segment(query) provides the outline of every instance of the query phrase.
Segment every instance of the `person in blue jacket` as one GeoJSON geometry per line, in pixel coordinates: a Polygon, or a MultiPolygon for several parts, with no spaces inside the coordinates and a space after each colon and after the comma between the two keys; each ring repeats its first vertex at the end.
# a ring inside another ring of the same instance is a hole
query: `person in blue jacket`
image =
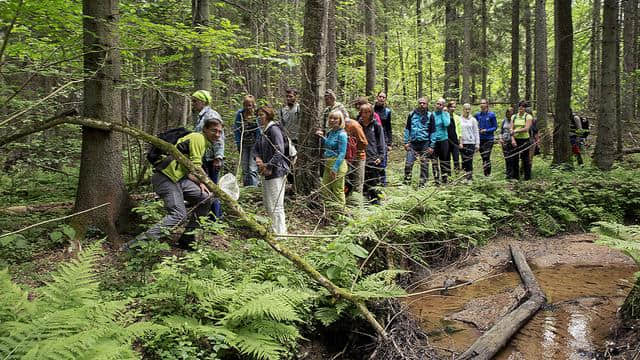
{"type": "Polygon", "coordinates": [[[245,95],[243,102],[243,108],[237,111],[234,124],[234,133],[236,146],[240,154],[240,161],[243,174],[243,186],[257,186],[259,181],[258,172],[258,167],[255,161],[255,155],[253,151],[254,144],[259,140],[261,132],[258,120],[255,111],[256,104],[255,99],[252,95],[245,95]]]}
{"type": "Polygon", "coordinates": [[[481,99],[480,104],[481,111],[478,112],[474,115],[477,121],[480,135],[480,152],[483,164],[484,175],[488,177],[491,173],[491,154],[494,143],[494,133],[497,128],[497,119],[494,112],[489,111],[489,104],[487,99],[481,99]]]}
{"type": "Polygon", "coordinates": [[[451,173],[450,164],[448,128],[450,124],[450,114],[445,110],[446,100],[440,97],[435,104],[435,110],[432,114],[432,117],[434,125],[434,132],[431,133],[431,143],[437,157],[434,161],[434,169],[440,170],[433,177],[438,185],[441,181],[446,184],[451,173]],[[439,165],[436,163],[439,159],[439,165]]]}
{"type": "Polygon", "coordinates": [[[345,118],[342,110],[334,110],[328,113],[327,121],[329,130],[325,137],[323,129],[317,129],[316,133],[322,140],[322,145],[324,150],[323,157],[325,161],[325,165],[322,182],[322,194],[329,201],[336,202],[341,206],[345,205],[346,201],[344,189],[346,175],[348,167],[345,159],[347,148],[348,136],[345,130],[345,118]]]}
{"type": "Polygon", "coordinates": [[[404,132],[404,148],[407,153],[404,172],[404,183],[408,185],[411,183],[413,165],[418,158],[420,159],[420,187],[426,184],[428,177],[429,158],[434,152],[431,142],[431,134],[435,131],[434,126],[434,122],[432,121],[431,114],[428,110],[428,103],[425,97],[418,99],[418,107],[411,112],[408,116],[404,132]]]}

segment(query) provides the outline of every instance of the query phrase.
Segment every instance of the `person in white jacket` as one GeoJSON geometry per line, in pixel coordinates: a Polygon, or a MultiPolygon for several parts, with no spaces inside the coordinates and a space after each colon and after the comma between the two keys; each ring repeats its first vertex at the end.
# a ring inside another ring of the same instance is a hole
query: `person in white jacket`
{"type": "Polygon", "coordinates": [[[480,147],[480,138],[478,124],[477,120],[470,114],[471,110],[471,106],[468,102],[463,105],[462,115],[460,118],[459,148],[462,154],[462,167],[465,172],[467,181],[472,181],[473,165],[473,156],[475,152],[479,151],[480,147]]]}

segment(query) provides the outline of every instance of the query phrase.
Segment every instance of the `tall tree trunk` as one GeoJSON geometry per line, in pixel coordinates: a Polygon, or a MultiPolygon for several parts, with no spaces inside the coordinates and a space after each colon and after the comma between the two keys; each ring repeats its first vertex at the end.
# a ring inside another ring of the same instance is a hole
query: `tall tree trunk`
{"type": "Polygon", "coordinates": [[[594,113],[598,111],[600,84],[600,80],[601,80],[599,72],[601,64],[601,13],[601,0],[593,0],[592,12],[591,33],[590,56],[589,84],[588,93],[588,109],[594,113]]]}
{"type": "Polygon", "coordinates": [[[571,150],[569,140],[569,128],[571,96],[573,45],[573,34],[571,4],[571,0],[555,0],[554,12],[555,44],[556,87],[555,102],[555,111],[556,113],[553,140],[554,138],[553,164],[563,164],[571,161],[571,150]]]}
{"type": "Polygon", "coordinates": [[[523,22],[525,29],[525,100],[532,100],[532,61],[533,35],[532,30],[531,17],[530,0],[523,0],[524,4],[524,15],[523,22]]]}
{"type": "Polygon", "coordinates": [[[383,9],[384,15],[383,19],[384,23],[383,32],[384,30],[384,37],[383,52],[384,62],[383,75],[384,79],[383,88],[385,94],[388,94],[389,86],[389,56],[388,52],[389,48],[389,38],[388,34],[389,28],[389,18],[388,14],[389,10],[387,0],[383,0],[383,9]]]}
{"type": "MultiPolygon", "coordinates": [[[[119,241],[118,230],[127,225],[129,198],[124,185],[122,167],[121,134],[84,127],[82,131],[82,146],[80,172],[75,205],[75,211],[82,211],[106,203],[111,205],[89,213],[89,215],[75,217],[73,223],[79,239],[83,237],[89,224],[97,225],[114,243],[119,241]]],[[[118,0],[83,0],[83,23],[84,69],[85,73],[83,110],[84,116],[110,122],[119,122],[121,118],[121,100],[119,88],[121,59],[118,48],[119,42],[117,27],[119,18],[118,0]]]]}
{"type": "Polygon", "coordinates": [[[318,138],[314,133],[316,129],[322,126],[320,115],[323,107],[321,91],[323,87],[321,75],[323,74],[322,67],[326,63],[323,59],[325,49],[328,0],[306,0],[305,5],[304,18],[303,51],[312,55],[303,57],[301,97],[300,102],[301,108],[301,144],[299,153],[300,163],[306,165],[297,168],[298,172],[297,177],[300,181],[297,183],[298,189],[301,193],[311,193],[313,189],[317,188],[318,182],[317,172],[319,164],[318,138]]]}
{"type": "Polygon", "coordinates": [[[548,110],[548,81],[547,76],[548,72],[547,61],[547,35],[546,12],[546,0],[536,0],[535,32],[536,36],[535,41],[535,72],[536,96],[537,126],[540,132],[541,146],[543,154],[548,155],[551,153],[551,141],[549,132],[547,116],[548,110]]]}
{"type": "MultiPolygon", "coordinates": [[[[621,121],[622,129],[627,129],[629,125],[633,122],[634,116],[635,106],[637,95],[636,91],[637,85],[636,77],[632,75],[637,68],[636,57],[636,36],[640,35],[636,33],[636,23],[638,20],[637,12],[638,0],[624,0],[624,27],[623,34],[624,56],[623,60],[624,64],[623,88],[622,105],[622,117],[621,121]]],[[[622,153],[622,142],[620,142],[619,152],[622,153]]]]}
{"type": "Polygon", "coordinates": [[[487,0],[482,0],[481,9],[482,36],[481,53],[481,84],[481,98],[487,98],[488,96],[487,91],[488,63],[488,56],[487,29],[488,25],[487,12],[487,0]]]}
{"type": "Polygon", "coordinates": [[[336,0],[328,0],[327,32],[327,88],[337,91],[338,82],[337,61],[336,29],[336,0]]]}
{"type": "Polygon", "coordinates": [[[462,77],[463,81],[462,98],[462,102],[466,103],[470,102],[471,92],[471,79],[472,75],[471,70],[472,42],[471,30],[473,17],[473,0],[464,0],[464,31],[463,51],[462,55],[463,65],[462,77]]]}
{"type": "Polygon", "coordinates": [[[376,82],[376,53],[375,30],[375,4],[374,0],[364,0],[365,10],[365,31],[367,39],[366,54],[366,79],[365,94],[369,96],[373,95],[376,82]]]}
{"type": "MultiPolygon", "coordinates": [[[[423,54],[424,42],[420,39],[422,39],[423,30],[422,9],[422,0],[416,0],[416,23],[417,45],[416,47],[417,51],[417,97],[419,98],[423,96],[423,54]]],[[[406,99],[406,92],[405,94],[405,101],[406,99]]]]}
{"type": "MultiPolygon", "coordinates": [[[[196,90],[201,89],[210,91],[212,87],[211,72],[211,61],[209,52],[194,45],[193,50],[193,64],[194,86],[196,90]]],[[[208,0],[192,0],[192,25],[197,29],[196,32],[201,32],[201,28],[207,27],[209,20],[209,11],[208,0]]]]}
{"type": "Polygon", "coordinates": [[[519,34],[520,20],[520,0],[513,0],[512,5],[511,39],[511,68],[510,91],[510,101],[512,105],[516,105],[519,100],[519,96],[518,92],[519,88],[519,68],[520,38],[519,34]]]}
{"type": "Polygon", "coordinates": [[[618,18],[616,40],[616,61],[615,76],[616,82],[615,86],[616,106],[616,152],[619,157],[622,157],[622,150],[623,146],[622,135],[622,117],[621,94],[621,41],[622,19],[622,6],[619,6],[618,11],[618,18]]]}
{"type": "MultiPolygon", "coordinates": [[[[601,94],[614,94],[616,81],[615,77],[616,57],[616,48],[618,5],[618,0],[604,0],[603,5],[602,59],[601,68],[601,94]]],[[[609,95],[601,98],[599,104],[596,145],[594,155],[594,162],[596,166],[602,170],[610,170],[615,159],[616,154],[615,147],[615,116],[611,115],[616,113],[616,101],[615,96],[609,95]]]]}
{"type": "Polygon", "coordinates": [[[458,99],[460,88],[459,78],[458,51],[458,36],[456,20],[457,20],[456,2],[450,1],[445,2],[445,42],[444,61],[445,65],[444,90],[444,94],[447,99],[458,99]]]}
{"type": "Polygon", "coordinates": [[[407,101],[408,95],[407,93],[405,68],[404,63],[403,47],[401,41],[401,37],[399,31],[396,29],[397,40],[398,52],[400,68],[400,73],[402,86],[403,96],[404,101],[407,101]]]}

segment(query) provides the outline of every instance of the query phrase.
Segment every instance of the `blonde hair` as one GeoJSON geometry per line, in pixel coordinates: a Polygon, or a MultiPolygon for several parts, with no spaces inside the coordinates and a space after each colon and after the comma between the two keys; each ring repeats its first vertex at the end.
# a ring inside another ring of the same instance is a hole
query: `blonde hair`
{"type": "Polygon", "coordinates": [[[344,115],[341,110],[335,110],[331,112],[330,112],[327,119],[336,118],[340,120],[340,125],[339,127],[343,129],[345,128],[345,119],[344,115]]]}

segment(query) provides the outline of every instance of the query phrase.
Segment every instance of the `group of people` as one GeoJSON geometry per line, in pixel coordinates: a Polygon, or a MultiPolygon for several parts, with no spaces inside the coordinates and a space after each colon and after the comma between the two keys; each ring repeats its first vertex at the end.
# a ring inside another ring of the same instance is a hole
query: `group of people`
{"type": "MultiPolygon", "coordinates": [[[[403,182],[410,185],[414,161],[421,160],[419,185],[426,185],[430,165],[436,184],[446,184],[452,173],[451,160],[455,169],[464,171],[466,180],[471,181],[473,174],[473,155],[480,151],[485,176],[491,175],[491,154],[494,143],[494,132],[499,131],[498,142],[502,145],[507,166],[507,178],[519,179],[519,159],[522,159],[525,180],[531,178],[530,140],[533,118],[527,111],[528,103],[520,101],[517,114],[509,108],[500,127],[486,99],[480,101],[480,110],[471,116],[471,104],[463,103],[461,115],[456,114],[456,102],[439,98],[430,111],[427,98],[420,98],[416,108],[408,114],[403,135],[403,146],[406,153],[403,182]]],[[[379,203],[382,196],[380,188],[387,185],[386,167],[393,142],[392,111],[386,104],[386,93],[379,92],[373,105],[364,96],[355,101],[355,116],[351,116],[332,90],[326,90],[324,97],[326,107],[322,115],[322,126],[316,129],[324,165],[320,170],[322,178],[321,192],[325,199],[344,206],[349,198],[360,204],[363,200],[373,204],[379,203]]],[[[287,234],[284,206],[285,184],[291,175],[292,159],[287,156],[288,147],[297,145],[300,138],[300,107],[295,89],[287,89],[285,104],[277,110],[267,105],[256,109],[256,99],[251,95],[244,96],[242,109],[236,112],[233,130],[244,186],[257,186],[262,184],[264,206],[271,219],[273,233],[281,235],[287,234]]],[[[167,215],[157,224],[128,243],[127,247],[142,239],[159,239],[188,217],[185,201],[194,206],[194,215],[204,216],[210,212],[217,217],[221,216],[219,201],[214,200],[206,186],[177,161],[168,157],[163,167],[154,169],[152,183],[157,194],[163,199],[167,215]]],[[[220,115],[210,107],[212,95],[204,89],[192,93],[192,107],[197,115],[194,126],[194,131],[177,140],[176,147],[188,156],[195,166],[201,166],[216,184],[223,164],[225,146],[224,126],[220,115]]],[[[197,224],[195,216],[188,223],[179,244],[188,248],[193,241],[192,231],[197,224]]]]}

